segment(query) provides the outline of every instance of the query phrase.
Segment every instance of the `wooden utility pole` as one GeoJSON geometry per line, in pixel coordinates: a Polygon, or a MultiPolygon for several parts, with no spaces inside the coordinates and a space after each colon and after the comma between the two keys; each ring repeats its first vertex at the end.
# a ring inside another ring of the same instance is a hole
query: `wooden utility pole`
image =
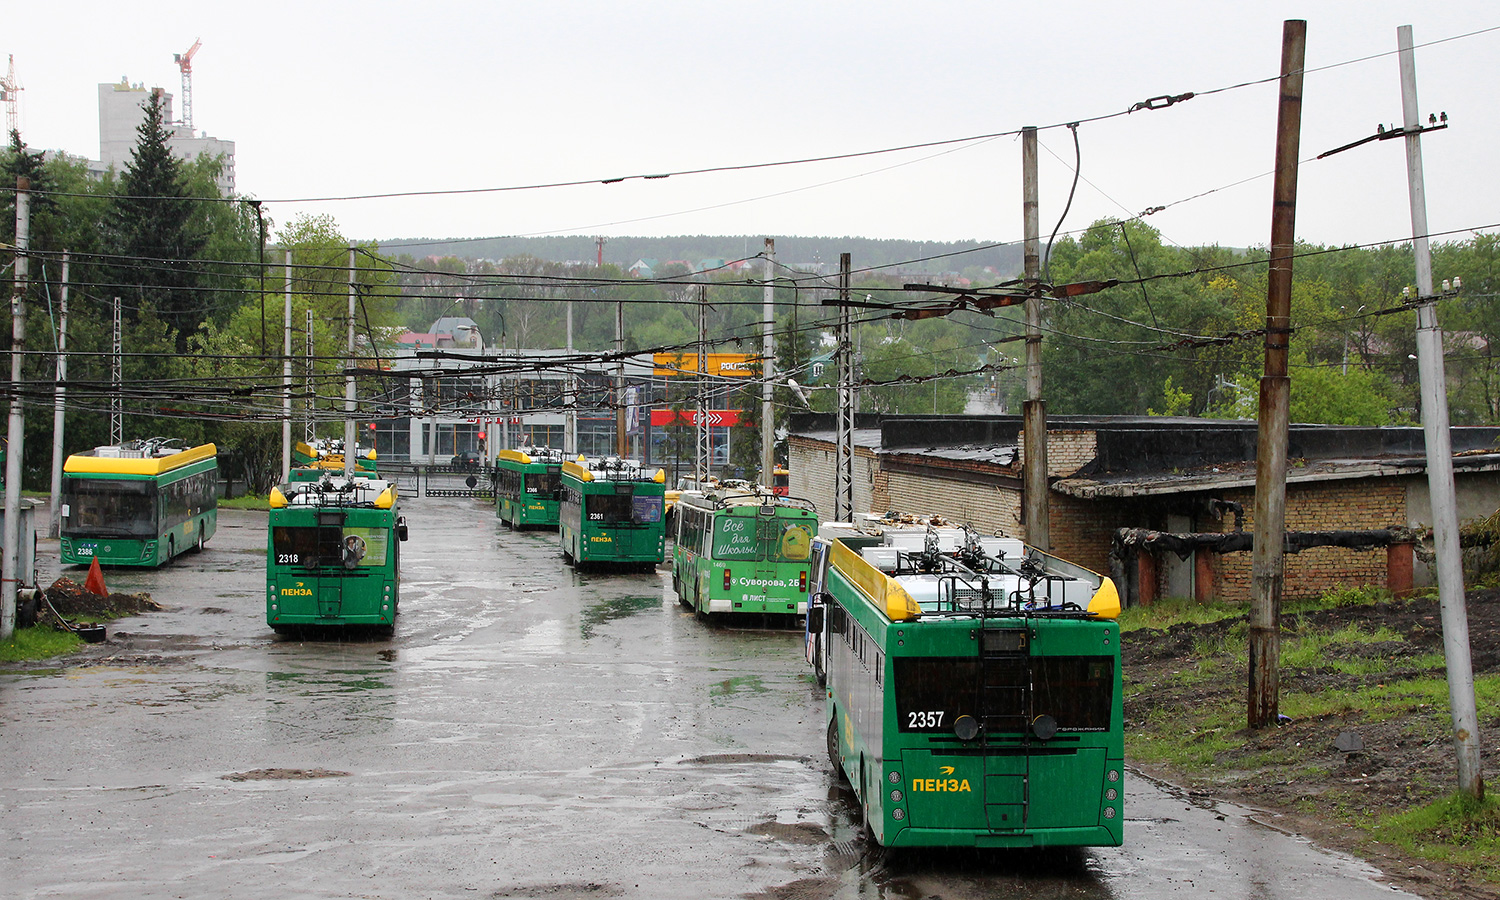
{"type": "Polygon", "coordinates": [[[1436,314],[1427,220],[1413,43],[1411,26],[1399,26],[1398,41],[1411,214],[1418,295],[1416,339],[1432,521],[1448,687],[1460,790],[1477,800],[1483,798],[1483,781],[1478,734],[1478,721],[1459,539],[1459,528],[1442,345],[1442,333],[1436,314]]]}
{"type": "Polygon", "coordinates": [[[24,357],[26,329],[24,297],[29,278],[29,179],[20,175],[16,182],[16,209],[14,271],[12,301],[13,331],[11,353],[10,393],[6,464],[3,562],[0,564],[0,640],[10,640],[15,630],[17,593],[21,554],[20,514],[24,421],[22,401],[22,361],[24,357]]]}
{"type": "Polygon", "coordinates": [[[1039,225],[1039,198],[1037,164],[1037,129],[1029,126],[1022,129],[1023,197],[1023,253],[1024,275],[1029,293],[1026,303],[1026,399],[1023,404],[1024,460],[1023,470],[1025,531],[1027,543],[1044,551],[1050,551],[1050,515],[1045,404],[1042,398],[1041,315],[1039,225]]]}
{"type": "Polygon", "coordinates": [[[1277,137],[1263,376],[1260,383],[1252,572],[1252,595],[1249,616],[1249,660],[1246,722],[1251,729],[1276,725],[1279,711],[1279,615],[1283,581],[1286,475],[1288,448],[1290,381],[1288,371],[1291,292],[1295,234],[1295,213],[1306,28],[1305,20],[1284,21],[1277,137]]]}

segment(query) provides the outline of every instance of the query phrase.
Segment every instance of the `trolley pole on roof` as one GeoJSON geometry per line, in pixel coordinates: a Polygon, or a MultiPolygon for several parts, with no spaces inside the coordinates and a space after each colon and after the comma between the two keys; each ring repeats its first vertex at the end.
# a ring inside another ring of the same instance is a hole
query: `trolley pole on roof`
{"type": "Polygon", "coordinates": [[[855,418],[854,407],[854,363],[851,337],[852,313],[850,304],[851,278],[851,255],[846,252],[840,254],[839,297],[839,316],[836,334],[836,352],[839,358],[836,418],[836,437],[834,499],[834,521],[852,521],[854,514],[853,468],[855,418]]]}
{"type": "Polygon", "coordinates": [[[26,328],[24,295],[28,285],[29,267],[29,179],[20,175],[16,181],[16,208],[14,270],[12,301],[12,332],[10,393],[5,481],[4,545],[0,573],[0,640],[9,640],[15,631],[17,593],[21,554],[20,516],[22,459],[24,447],[24,419],[21,395],[26,328]]]}
{"type": "Polygon", "coordinates": [[[1030,289],[1025,305],[1026,319],[1026,399],[1023,406],[1024,458],[1023,470],[1025,530],[1027,543],[1045,552],[1050,550],[1050,515],[1045,404],[1042,398],[1041,319],[1039,227],[1039,196],[1037,166],[1037,129],[1029,126],[1022,130],[1024,259],[1024,276],[1030,289]]]}
{"type": "Polygon", "coordinates": [[[1459,532],[1442,345],[1442,332],[1435,312],[1421,147],[1412,29],[1409,25],[1397,27],[1411,215],[1419,302],[1416,339],[1434,542],[1451,716],[1460,790],[1477,800],[1483,798],[1483,780],[1478,737],[1478,723],[1459,541],[1459,532]]]}
{"type": "Polygon", "coordinates": [[[1249,615],[1249,662],[1247,696],[1247,726],[1253,729],[1276,725],[1279,711],[1279,616],[1283,582],[1286,474],[1288,450],[1290,381],[1288,373],[1291,292],[1295,233],[1295,215],[1306,27],[1303,20],[1284,21],[1269,270],[1263,376],[1260,383],[1252,571],[1252,594],[1249,615]]]}

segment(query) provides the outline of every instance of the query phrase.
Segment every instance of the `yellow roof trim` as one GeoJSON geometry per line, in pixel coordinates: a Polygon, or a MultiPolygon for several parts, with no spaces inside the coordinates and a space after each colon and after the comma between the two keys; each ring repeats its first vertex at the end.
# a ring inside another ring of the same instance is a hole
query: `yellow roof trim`
{"type": "Polygon", "coordinates": [[[1101,585],[1089,601],[1087,611],[1099,617],[1112,619],[1117,618],[1121,611],[1121,605],[1118,591],[1112,580],[1106,577],[1102,581],[1101,585]]]}
{"type": "Polygon", "coordinates": [[[892,621],[904,621],[918,618],[921,614],[920,606],[898,583],[870,564],[857,552],[838,541],[833,541],[829,562],[853,584],[870,598],[878,608],[892,621]]]}
{"type": "Polygon", "coordinates": [[[523,464],[529,464],[534,461],[530,455],[522,451],[513,449],[500,450],[496,458],[523,464]]]}
{"type": "MultiPolygon", "coordinates": [[[[594,474],[583,463],[579,462],[567,461],[562,464],[562,470],[563,474],[569,475],[581,481],[590,482],[594,480],[594,474]]],[[[580,461],[584,458],[579,456],[580,461]]]]}
{"type": "Polygon", "coordinates": [[[187,449],[165,457],[145,458],[122,458],[100,457],[89,454],[77,454],[67,457],[64,468],[65,472],[83,474],[113,474],[158,475],[216,456],[216,446],[210,443],[187,449]]]}
{"type": "Polygon", "coordinates": [[[284,494],[279,490],[279,485],[271,489],[268,499],[268,507],[277,509],[286,507],[287,503],[287,499],[284,494]]]}

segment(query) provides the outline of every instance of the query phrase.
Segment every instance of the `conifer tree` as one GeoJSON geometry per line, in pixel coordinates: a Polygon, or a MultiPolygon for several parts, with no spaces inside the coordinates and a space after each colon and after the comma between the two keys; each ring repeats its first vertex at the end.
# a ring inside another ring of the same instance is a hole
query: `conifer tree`
{"type": "Polygon", "coordinates": [[[154,90],[144,106],[146,115],[138,129],[139,141],[118,185],[118,192],[106,220],[109,250],[116,258],[112,282],[133,316],[149,309],[175,331],[178,351],[185,351],[188,337],[198,330],[211,305],[200,289],[199,265],[195,260],[208,242],[206,219],[189,194],[181,160],[172,155],[168,143],[171,133],[165,123],[162,93],[154,90]]]}

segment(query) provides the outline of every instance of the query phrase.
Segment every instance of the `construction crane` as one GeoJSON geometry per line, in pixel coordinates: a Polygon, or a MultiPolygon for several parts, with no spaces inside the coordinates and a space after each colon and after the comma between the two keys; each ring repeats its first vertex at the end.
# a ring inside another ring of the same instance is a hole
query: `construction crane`
{"type": "Polygon", "coordinates": [[[190,136],[193,131],[191,88],[191,60],[201,46],[201,39],[195,39],[194,43],[186,52],[179,54],[174,54],[174,61],[179,67],[181,74],[181,115],[180,124],[186,128],[190,136]]]}
{"type": "Polygon", "coordinates": [[[12,132],[18,131],[18,92],[24,88],[17,82],[15,74],[14,57],[12,53],[9,57],[8,71],[4,79],[0,83],[0,98],[6,103],[7,127],[7,137],[12,132]]]}

